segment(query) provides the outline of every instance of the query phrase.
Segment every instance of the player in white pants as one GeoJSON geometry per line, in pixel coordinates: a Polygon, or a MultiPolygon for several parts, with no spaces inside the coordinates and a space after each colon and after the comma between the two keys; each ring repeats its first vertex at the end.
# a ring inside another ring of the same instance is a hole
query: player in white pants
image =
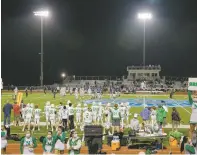
{"type": "Polygon", "coordinates": [[[105,108],[104,111],[104,134],[109,133],[107,134],[111,135],[110,129],[111,125],[111,114],[110,107],[110,103],[108,103],[105,108]]]}
{"type": "Polygon", "coordinates": [[[76,128],[81,122],[81,113],[82,111],[81,104],[78,104],[75,110],[76,112],[76,128]]]}
{"type": "Polygon", "coordinates": [[[91,96],[92,95],[92,91],[90,87],[88,89],[88,95],[91,96]]]}
{"type": "MultiPolygon", "coordinates": [[[[86,110],[84,114],[83,113],[83,118],[84,126],[88,125],[92,125],[93,121],[93,114],[91,110],[91,108],[88,108],[87,112],[86,110]]],[[[84,141],[84,133],[83,131],[83,136],[82,141],[84,141]]]]}
{"type": "Polygon", "coordinates": [[[80,97],[83,98],[84,96],[84,88],[80,88],[80,97]]]}
{"type": "Polygon", "coordinates": [[[125,108],[124,103],[121,103],[119,109],[121,117],[121,127],[124,128],[124,122],[126,115],[126,106],[125,108]]]}
{"type": "Polygon", "coordinates": [[[23,127],[22,131],[24,131],[27,124],[28,127],[28,130],[30,130],[30,125],[33,112],[33,107],[32,109],[31,105],[27,105],[27,109],[25,110],[26,114],[23,127]]]}
{"type": "Polygon", "coordinates": [[[46,121],[46,125],[48,130],[48,123],[50,119],[49,116],[49,111],[51,107],[50,104],[49,100],[48,102],[47,100],[46,105],[44,108],[45,115],[46,121]]]}
{"type": "Polygon", "coordinates": [[[105,116],[106,116],[104,120],[106,121],[104,122],[108,122],[109,121],[110,123],[111,119],[111,113],[110,108],[111,104],[109,103],[108,103],[105,108],[104,111],[105,116]]]}
{"type": "Polygon", "coordinates": [[[69,90],[70,94],[71,96],[73,92],[73,88],[71,86],[69,90]]]}
{"type": "Polygon", "coordinates": [[[27,107],[28,106],[24,105],[23,106],[21,110],[23,122],[23,126],[25,122],[25,119],[27,107]]]}
{"type": "Polygon", "coordinates": [[[97,124],[97,119],[98,111],[98,107],[96,103],[94,101],[92,104],[92,108],[93,122],[95,124],[97,124]]]}
{"type": "Polygon", "coordinates": [[[125,103],[126,111],[126,123],[128,127],[130,124],[129,119],[130,113],[130,109],[129,102],[127,102],[125,103]]]}
{"type": "Polygon", "coordinates": [[[41,109],[38,108],[38,105],[36,105],[34,111],[34,126],[33,130],[34,132],[36,125],[38,127],[38,131],[40,131],[40,119],[41,109]]]}
{"type": "Polygon", "coordinates": [[[60,125],[62,121],[62,115],[63,105],[61,101],[58,107],[57,106],[58,112],[58,121],[60,125]]]}
{"type": "Polygon", "coordinates": [[[78,88],[75,88],[75,98],[77,101],[79,97],[78,88]]]}
{"type": "Polygon", "coordinates": [[[98,125],[99,123],[103,124],[103,119],[102,115],[103,117],[103,112],[104,110],[102,106],[102,103],[100,101],[99,103],[98,106],[99,104],[98,109],[98,114],[97,121],[98,125]]]}
{"type": "Polygon", "coordinates": [[[85,102],[83,109],[83,113],[85,113],[88,109],[87,104],[85,102]]]}
{"type": "Polygon", "coordinates": [[[53,103],[52,105],[51,103],[51,108],[49,110],[49,114],[51,125],[52,132],[54,129],[55,126],[56,128],[56,116],[55,118],[56,114],[56,110],[53,103]]]}

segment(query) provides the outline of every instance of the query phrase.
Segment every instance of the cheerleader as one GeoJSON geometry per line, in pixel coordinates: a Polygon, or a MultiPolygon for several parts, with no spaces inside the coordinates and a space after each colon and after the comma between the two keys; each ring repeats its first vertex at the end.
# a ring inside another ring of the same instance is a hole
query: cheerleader
{"type": "Polygon", "coordinates": [[[6,136],[7,138],[7,132],[4,126],[1,126],[1,152],[2,154],[6,154],[7,141],[6,136]]]}
{"type": "Polygon", "coordinates": [[[43,155],[52,154],[54,149],[54,137],[52,135],[52,131],[48,131],[48,133],[47,137],[44,138],[42,146],[43,150],[44,150],[43,155]]]}
{"type": "Polygon", "coordinates": [[[34,148],[38,147],[37,146],[36,140],[35,138],[31,136],[31,132],[28,130],[26,133],[25,137],[22,138],[20,142],[20,150],[21,154],[31,154],[33,155],[34,153],[34,148]]]}
{"type": "Polygon", "coordinates": [[[75,155],[80,154],[81,142],[80,138],[78,137],[76,132],[74,131],[72,131],[70,135],[70,138],[67,143],[68,154],[71,155],[75,155]]]}
{"type": "Polygon", "coordinates": [[[55,136],[55,148],[54,146],[55,150],[55,154],[64,154],[65,145],[65,141],[66,137],[64,130],[63,132],[63,127],[59,126],[58,129],[58,130],[55,136]]]}

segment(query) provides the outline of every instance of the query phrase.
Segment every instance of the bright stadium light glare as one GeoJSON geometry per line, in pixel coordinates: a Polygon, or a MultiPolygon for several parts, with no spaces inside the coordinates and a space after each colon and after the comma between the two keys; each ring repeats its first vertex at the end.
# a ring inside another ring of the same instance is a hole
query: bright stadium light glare
{"type": "Polygon", "coordinates": [[[49,13],[48,11],[35,11],[34,14],[35,16],[48,17],[49,13]]]}
{"type": "Polygon", "coordinates": [[[60,75],[64,78],[66,75],[67,74],[63,73],[60,75]]]}
{"type": "Polygon", "coordinates": [[[138,13],[138,18],[141,19],[145,20],[150,19],[152,18],[152,14],[150,13],[138,13]]]}

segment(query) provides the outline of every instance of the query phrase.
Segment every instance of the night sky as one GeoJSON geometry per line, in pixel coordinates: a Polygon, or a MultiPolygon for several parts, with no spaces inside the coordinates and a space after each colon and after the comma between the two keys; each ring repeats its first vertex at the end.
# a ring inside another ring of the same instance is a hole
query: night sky
{"type": "Polygon", "coordinates": [[[2,76],[4,84],[28,85],[34,85],[39,84],[40,70],[40,18],[34,16],[33,11],[43,8],[50,10],[50,16],[44,20],[44,84],[51,84],[55,81],[60,81],[60,76],[61,72],[65,72],[69,75],[127,75],[126,66],[142,64],[143,38],[143,22],[137,19],[137,13],[141,11],[150,11],[153,15],[153,19],[147,23],[146,30],[146,64],[160,64],[162,68],[162,75],[170,76],[197,76],[197,13],[196,8],[197,4],[196,0],[133,0],[2,0],[2,46],[2,76]]]}

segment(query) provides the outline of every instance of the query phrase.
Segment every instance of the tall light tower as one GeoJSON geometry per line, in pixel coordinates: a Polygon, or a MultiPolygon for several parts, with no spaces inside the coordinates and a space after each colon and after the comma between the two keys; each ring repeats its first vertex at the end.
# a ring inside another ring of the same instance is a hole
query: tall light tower
{"type": "Polygon", "coordinates": [[[35,11],[37,12],[33,12],[35,16],[37,16],[41,18],[41,54],[40,52],[41,56],[41,70],[40,81],[40,85],[43,86],[43,20],[46,16],[47,18],[49,13],[48,11],[35,11]]]}
{"type": "Polygon", "coordinates": [[[145,59],[145,44],[146,46],[145,41],[145,39],[146,35],[145,37],[146,33],[146,21],[151,19],[152,18],[152,14],[150,13],[139,13],[138,15],[138,19],[143,20],[144,26],[143,30],[144,29],[143,44],[143,65],[145,68],[145,62],[146,64],[145,59]]]}

